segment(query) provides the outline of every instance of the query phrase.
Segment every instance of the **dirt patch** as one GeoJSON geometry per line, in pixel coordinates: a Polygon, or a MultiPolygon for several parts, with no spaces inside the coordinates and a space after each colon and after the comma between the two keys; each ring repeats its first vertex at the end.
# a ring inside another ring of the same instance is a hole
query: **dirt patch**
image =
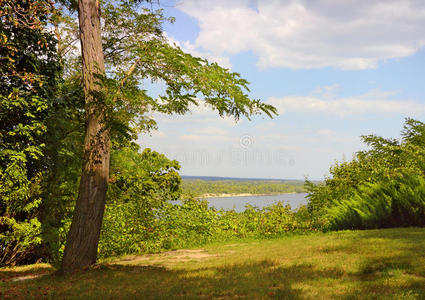
{"type": "Polygon", "coordinates": [[[12,278],[11,281],[14,282],[28,280],[37,278],[47,275],[45,274],[31,274],[33,275],[28,275],[16,277],[12,278]]]}
{"type": "Polygon", "coordinates": [[[172,259],[180,261],[191,260],[198,260],[216,256],[218,255],[215,255],[211,254],[204,250],[200,249],[195,249],[197,250],[181,250],[166,252],[165,252],[161,254],[165,257],[172,257],[172,259]]]}
{"type": "Polygon", "coordinates": [[[160,265],[162,266],[168,263],[184,262],[193,260],[197,261],[206,259],[218,256],[215,254],[209,254],[206,250],[202,249],[189,249],[185,250],[170,251],[156,254],[152,254],[136,256],[127,256],[111,263],[113,264],[128,265],[134,264],[141,265],[160,265]]]}
{"type": "Polygon", "coordinates": [[[237,247],[245,245],[247,245],[247,243],[237,243],[233,244],[229,244],[223,246],[225,247],[237,247]]]}

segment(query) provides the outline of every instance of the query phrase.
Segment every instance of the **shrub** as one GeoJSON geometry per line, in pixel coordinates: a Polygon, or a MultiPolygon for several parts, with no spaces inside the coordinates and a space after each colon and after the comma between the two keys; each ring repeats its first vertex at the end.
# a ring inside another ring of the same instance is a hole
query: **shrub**
{"type": "Polygon", "coordinates": [[[147,253],[179,248],[199,246],[209,242],[224,241],[242,238],[270,238],[296,232],[306,232],[318,229],[317,224],[311,221],[310,214],[305,206],[293,212],[289,205],[285,205],[281,202],[272,205],[261,209],[248,205],[244,211],[239,213],[232,210],[226,211],[208,207],[208,202],[188,196],[179,203],[165,202],[162,207],[151,210],[155,213],[146,218],[146,214],[140,212],[134,202],[123,205],[107,206],[101,241],[99,248],[101,257],[138,253],[147,253]]]}
{"type": "Polygon", "coordinates": [[[425,180],[422,176],[409,174],[403,174],[388,182],[371,184],[361,186],[357,192],[351,197],[335,204],[327,209],[326,217],[329,221],[331,229],[351,229],[355,228],[362,229],[412,226],[425,226],[425,180]]]}

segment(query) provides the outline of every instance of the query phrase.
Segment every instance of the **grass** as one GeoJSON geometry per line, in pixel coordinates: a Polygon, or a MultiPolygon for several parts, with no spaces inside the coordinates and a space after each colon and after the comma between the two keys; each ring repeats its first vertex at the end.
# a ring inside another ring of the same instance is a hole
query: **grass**
{"type": "Polygon", "coordinates": [[[198,250],[184,250],[152,255],[126,257],[102,263],[85,272],[64,277],[55,275],[54,268],[44,264],[13,268],[0,268],[0,298],[11,299],[189,299],[231,299],[235,298],[258,299],[425,299],[425,229],[407,228],[396,229],[338,232],[287,237],[271,240],[240,241],[235,243],[210,245],[198,250]],[[35,279],[20,281],[11,281],[18,276],[43,273],[49,274],[35,279]]]}

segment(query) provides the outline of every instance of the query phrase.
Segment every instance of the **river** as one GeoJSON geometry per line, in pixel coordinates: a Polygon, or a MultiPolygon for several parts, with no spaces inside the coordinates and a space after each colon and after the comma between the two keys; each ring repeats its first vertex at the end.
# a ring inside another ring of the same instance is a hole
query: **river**
{"type": "Polygon", "coordinates": [[[218,209],[222,209],[227,210],[234,209],[238,212],[244,211],[246,203],[260,208],[270,205],[279,201],[282,201],[290,205],[293,210],[303,205],[307,204],[306,193],[295,193],[293,194],[266,195],[243,196],[225,197],[213,197],[207,198],[210,207],[214,207],[218,209]]]}

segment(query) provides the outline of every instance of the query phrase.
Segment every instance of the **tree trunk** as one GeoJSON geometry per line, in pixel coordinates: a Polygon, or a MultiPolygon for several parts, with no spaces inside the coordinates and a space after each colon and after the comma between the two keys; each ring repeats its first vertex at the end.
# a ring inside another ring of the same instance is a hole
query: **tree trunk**
{"type": "Polygon", "coordinates": [[[104,96],[100,77],[105,75],[104,58],[101,40],[100,9],[98,0],[79,0],[78,5],[80,37],[82,52],[82,67],[86,112],[86,130],[84,146],[84,158],[78,198],[73,216],[71,227],[68,235],[62,263],[62,272],[69,272],[84,269],[96,262],[98,245],[104,210],[109,172],[110,149],[110,142],[109,133],[104,123],[104,96]]]}

